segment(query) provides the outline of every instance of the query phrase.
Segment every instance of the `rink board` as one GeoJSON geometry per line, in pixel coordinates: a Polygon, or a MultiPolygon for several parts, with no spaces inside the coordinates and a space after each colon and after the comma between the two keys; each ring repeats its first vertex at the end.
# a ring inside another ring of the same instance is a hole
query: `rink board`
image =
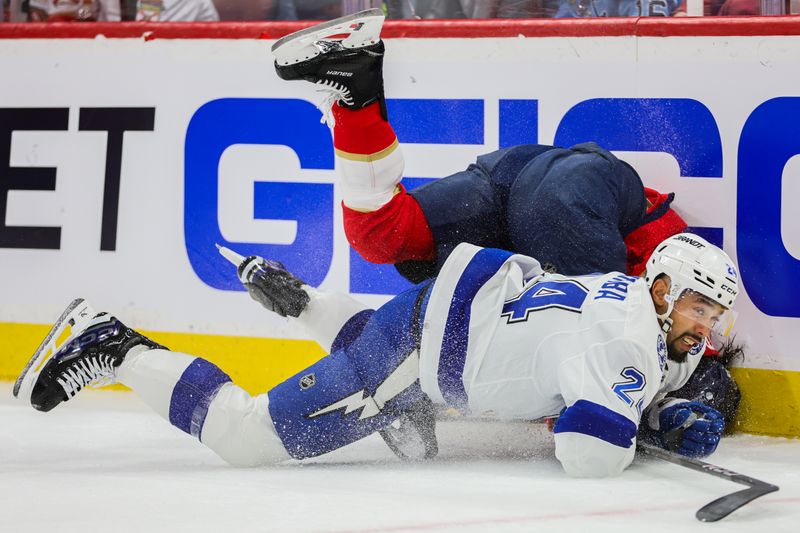
{"type": "MultiPolygon", "coordinates": [[[[214,243],[279,260],[310,283],[331,290],[348,291],[374,307],[405,286],[392,270],[368,265],[350,250],[343,235],[330,134],[313,104],[322,98],[308,85],[279,81],[270,65],[269,46],[290,24],[53,26],[64,38],[44,38],[41,26],[0,25],[0,72],[6,73],[0,88],[0,296],[0,338],[13,340],[0,345],[0,376],[13,379],[51,321],[72,298],[81,296],[177,350],[209,356],[252,390],[263,390],[317,359],[322,351],[283,321],[262,310],[241,290],[232,267],[216,253],[214,243]]],[[[736,331],[749,353],[737,375],[747,398],[790,407],[785,417],[768,418],[759,402],[746,410],[740,427],[753,432],[799,435],[800,331],[800,214],[789,201],[800,196],[800,20],[700,21],[536,21],[520,24],[467,22],[414,27],[400,22],[387,25],[386,85],[391,118],[404,149],[409,187],[462,169],[479,154],[522,142],[568,145],[594,139],[634,164],[648,186],[677,193],[676,207],[693,227],[722,246],[739,263],[743,288],[736,331]]]]}

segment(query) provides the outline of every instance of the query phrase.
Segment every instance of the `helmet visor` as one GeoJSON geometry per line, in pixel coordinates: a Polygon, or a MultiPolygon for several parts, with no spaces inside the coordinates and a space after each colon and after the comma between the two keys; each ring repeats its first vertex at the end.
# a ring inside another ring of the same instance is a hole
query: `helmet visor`
{"type": "Polygon", "coordinates": [[[679,318],[688,328],[699,326],[703,329],[721,336],[727,336],[731,331],[736,318],[736,313],[701,293],[690,289],[684,289],[676,299],[673,311],[675,315],[672,320],[679,318]]]}

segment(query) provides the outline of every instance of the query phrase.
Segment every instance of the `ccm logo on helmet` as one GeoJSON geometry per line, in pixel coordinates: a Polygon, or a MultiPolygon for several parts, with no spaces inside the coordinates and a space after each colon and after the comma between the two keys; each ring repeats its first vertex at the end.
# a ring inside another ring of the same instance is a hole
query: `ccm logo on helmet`
{"type": "Polygon", "coordinates": [[[694,239],[681,235],[676,237],[675,236],[675,240],[685,242],[692,246],[696,247],[697,248],[704,248],[705,246],[704,244],[694,239]]]}
{"type": "Polygon", "coordinates": [[[725,291],[732,295],[736,295],[737,291],[733,288],[725,284],[720,285],[720,289],[725,291]]]}

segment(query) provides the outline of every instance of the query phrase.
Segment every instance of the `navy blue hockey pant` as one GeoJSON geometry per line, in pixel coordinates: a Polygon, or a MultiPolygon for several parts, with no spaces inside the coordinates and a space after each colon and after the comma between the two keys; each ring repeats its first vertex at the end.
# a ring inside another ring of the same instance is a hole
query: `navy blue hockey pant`
{"type": "Polygon", "coordinates": [[[641,179],[632,167],[594,143],[585,143],[568,149],[542,145],[520,145],[481,156],[468,169],[411,191],[421,207],[433,233],[437,251],[436,272],[459,242],[468,242],[479,246],[504,249],[536,258],[542,265],[565,275],[577,275],[597,272],[626,271],[627,250],[623,238],[642,223],[646,210],[646,199],[641,179]]]}
{"type": "Polygon", "coordinates": [[[349,319],[335,340],[331,354],[270,390],[268,394],[270,416],[285,448],[292,457],[299,459],[320,455],[342,447],[388,426],[408,408],[423,397],[419,382],[418,346],[420,329],[428,299],[430,280],[400,294],[375,311],[364,311],[349,319]]]}

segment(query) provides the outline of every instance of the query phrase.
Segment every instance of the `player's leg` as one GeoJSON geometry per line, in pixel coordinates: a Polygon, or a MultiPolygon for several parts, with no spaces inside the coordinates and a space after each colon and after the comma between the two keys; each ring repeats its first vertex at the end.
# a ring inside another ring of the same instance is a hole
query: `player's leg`
{"type": "MultiPolygon", "coordinates": [[[[320,291],[307,286],[278,263],[254,257],[241,261],[238,269],[240,278],[245,284],[252,297],[266,308],[285,316],[290,316],[301,325],[330,353],[345,351],[359,338],[374,313],[347,295],[320,291]]],[[[435,422],[433,406],[427,398],[422,398],[399,416],[393,424],[379,432],[395,454],[404,459],[419,460],[434,457],[438,451],[434,432],[435,422]]],[[[335,357],[331,356],[332,360],[321,363],[328,372],[335,357]]],[[[315,374],[319,369],[303,375],[315,374]]]]}
{"type": "MultiPolygon", "coordinates": [[[[269,391],[269,409],[277,431],[288,452],[295,458],[316,456],[356,441],[372,433],[384,430],[426,399],[418,383],[419,373],[418,347],[419,329],[427,300],[427,285],[416,287],[397,296],[372,314],[358,337],[347,346],[297,374],[269,391]]],[[[421,457],[431,456],[431,445],[418,439],[421,457]]],[[[435,453],[435,437],[432,444],[435,453]]]]}
{"type": "Polygon", "coordinates": [[[436,260],[434,265],[418,264],[399,265],[398,270],[406,277],[416,276],[415,267],[424,274],[435,275],[455,248],[463,241],[483,247],[509,249],[519,252],[524,251],[512,248],[508,239],[506,225],[506,211],[510,187],[513,179],[529,161],[554,148],[546,145],[519,145],[478,156],[477,161],[465,170],[427,184],[414,190],[410,193],[422,208],[436,244],[436,260]]]}
{"type": "MultiPolygon", "coordinates": [[[[279,263],[256,257],[242,258],[232,256],[233,262],[239,263],[238,274],[252,297],[266,308],[285,317],[293,317],[316,340],[330,353],[346,351],[354,341],[358,339],[374,312],[345,294],[323,292],[310,287],[291,274],[279,263]]],[[[430,400],[424,397],[404,411],[390,426],[378,430],[389,447],[398,457],[408,460],[419,460],[431,458],[439,452],[435,436],[435,413],[430,400]]],[[[321,365],[327,368],[335,368],[326,361],[321,365]]],[[[303,376],[316,375],[317,369],[307,373],[303,376]]],[[[307,384],[311,378],[307,378],[302,382],[307,384]]]]}
{"type": "Polygon", "coordinates": [[[268,398],[266,394],[254,396],[232,382],[231,378],[217,366],[201,358],[164,349],[141,350],[128,355],[116,371],[117,380],[131,388],[144,402],[174,426],[199,440],[229,463],[238,466],[248,466],[272,464],[289,458],[275,430],[269,415],[268,398]]]}
{"type": "Polygon", "coordinates": [[[337,172],[339,176],[344,204],[353,209],[361,211],[375,211],[391,200],[402,177],[404,161],[396,136],[387,119],[382,70],[384,47],[379,35],[385,17],[380,9],[372,9],[313,26],[282,38],[272,46],[276,71],[283,80],[304,80],[315,84],[322,90],[329,92],[329,98],[322,104],[323,120],[333,127],[333,133],[337,172]]]}
{"type": "Polygon", "coordinates": [[[190,355],[170,351],[124,325],[109,314],[96,314],[86,302],[77,299],[58,321],[26,367],[14,387],[14,396],[31,403],[36,410],[49,411],[72,398],[87,386],[101,386],[117,382],[127,385],[164,419],[183,431],[196,437],[228,462],[238,465],[268,464],[289,458],[282,445],[269,416],[268,396],[253,397],[233,383],[227,375],[212,363],[190,355]]]}
{"type": "Polygon", "coordinates": [[[345,349],[339,350],[265,394],[253,397],[233,383],[223,371],[208,361],[189,355],[170,351],[132,330],[110,315],[96,313],[82,300],[75,301],[61,317],[30,361],[15,385],[14,395],[31,403],[38,410],[47,411],[72,398],[87,386],[100,386],[116,382],[127,385],[161,416],[173,425],[198,439],[228,462],[237,465],[270,464],[290,457],[302,458],[322,454],[384,429],[423,399],[418,383],[418,329],[423,310],[425,291],[419,288],[403,294],[383,307],[366,324],[361,335],[345,349]],[[359,413],[347,417],[353,409],[359,413]]]}
{"type": "Polygon", "coordinates": [[[641,180],[635,170],[592,142],[566,149],[551,150],[536,158],[520,172],[510,189],[507,212],[508,230],[513,250],[535,257],[544,267],[566,275],[577,275],[595,272],[626,271],[627,250],[623,238],[641,221],[646,209],[646,201],[641,180]]]}

